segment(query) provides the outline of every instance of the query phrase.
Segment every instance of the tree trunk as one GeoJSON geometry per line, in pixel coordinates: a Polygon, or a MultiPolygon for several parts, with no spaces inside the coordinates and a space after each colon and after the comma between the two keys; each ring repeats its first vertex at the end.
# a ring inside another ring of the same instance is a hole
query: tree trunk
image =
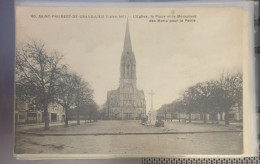
{"type": "Polygon", "coordinates": [[[165,116],[165,122],[166,120],[166,114],[167,116],[166,112],[165,114],[164,118],[165,116]]]}
{"type": "Polygon", "coordinates": [[[48,105],[46,102],[44,105],[44,116],[45,126],[45,130],[49,130],[50,129],[49,124],[49,116],[48,109],[48,105]]]}
{"type": "Polygon", "coordinates": [[[229,111],[227,109],[225,112],[225,124],[226,126],[229,125],[229,111]]]}
{"type": "Polygon", "coordinates": [[[207,119],[206,114],[208,113],[203,113],[203,119],[205,121],[203,121],[205,125],[207,123],[207,119]]]}
{"type": "Polygon", "coordinates": [[[66,119],[65,117],[65,126],[68,127],[69,126],[68,121],[67,117],[66,119]]]}
{"type": "Polygon", "coordinates": [[[191,113],[189,113],[189,121],[191,124],[191,113]]]}
{"type": "Polygon", "coordinates": [[[220,120],[223,121],[223,112],[220,112],[220,120]]]}
{"type": "Polygon", "coordinates": [[[65,108],[65,126],[68,127],[68,110],[69,109],[65,108]]]}
{"type": "Polygon", "coordinates": [[[173,119],[173,114],[171,112],[171,123],[173,119]]]}
{"type": "Polygon", "coordinates": [[[77,110],[77,125],[80,125],[79,112],[79,107],[77,110]]]}
{"type": "Polygon", "coordinates": [[[238,103],[238,108],[239,118],[238,118],[240,122],[241,118],[243,118],[243,113],[241,107],[240,103],[239,105],[238,103]]]}
{"type": "Polygon", "coordinates": [[[200,120],[203,120],[203,113],[200,113],[200,120]]]}
{"type": "Polygon", "coordinates": [[[179,113],[179,123],[180,121],[180,111],[179,113]]]}
{"type": "Polygon", "coordinates": [[[215,121],[215,113],[211,113],[211,122],[214,123],[215,121]]]}

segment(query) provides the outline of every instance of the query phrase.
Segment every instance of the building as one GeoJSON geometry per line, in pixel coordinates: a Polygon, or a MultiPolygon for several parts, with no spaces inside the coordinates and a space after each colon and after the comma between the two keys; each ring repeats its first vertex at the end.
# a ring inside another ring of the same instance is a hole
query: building
{"type": "MultiPolygon", "coordinates": [[[[178,119],[185,120],[183,119],[188,120],[189,118],[189,113],[188,115],[185,111],[178,113],[180,112],[175,112],[169,113],[171,112],[164,113],[160,111],[157,115],[157,119],[166,120],[178,119]]],[[[243,109],[236,106],[230,109],[228,117],[230,121],[239,122],[243,121],[243,109]]],[[[207,113],[206,116],[206,120],[208,121],[212,120],[213,121],[224,121],[225,115],[224,111],[222,114],[218,113],[207,113]]],[[[199,113],[192,113],[191,116],[191,120],[203,120],[203,115],[199,113]]]]}
{"type": "MultiPolygon", "coordinates": [[[[56,103],[51,103],[48,108],[49,118],[50,122],[61,122],[65,120],[65,111],[62,106],[56,103]]],[[[42,116],[45,116],[43,114],[45,113],[43,112],[42,111],[42,116]]],[[[44,117],[43,117],[43,121],[44,119],[44,117]]]]}
{"type": "MultiPolygon", "coordinates": [[[[17,124],[32,123],[40,123],[44,122],[44,114],[43,110],[39,109],[36,109],[35,105],[32,104],[25,101],[23,101],[16,99],[15,104],[15,121],[17,124]]],[[[64,121],[65,117],[65,113],[63,109],[60,105],[53,103],[51,104],[50,104],[48,109],[49,115],[49,121],[52,122],[59,122],[64,121]]]]}
{"type": "Polygon", "coordinates": [[[144,93],[142,90],[137,89],[136,82],[136,63],[135,56],[132,50],[132,48],[129,27],[127,20],[123,51],[122,53],[120,67],[120,83],[118,89],[109,91],[107,93],[107,101],[108,119],[122,119],[127,120],[140,119],[146,115],[146,103],[144,93]]]}

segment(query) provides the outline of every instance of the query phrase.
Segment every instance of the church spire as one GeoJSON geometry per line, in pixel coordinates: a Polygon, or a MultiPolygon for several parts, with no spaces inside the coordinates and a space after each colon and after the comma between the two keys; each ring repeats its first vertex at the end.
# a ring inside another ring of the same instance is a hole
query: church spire
{"type": "MultiPolygon", "coordinates": [[[[124,47],[121,58],[120,73],[121,76],[119,77],[122,79],[132,79],[134,82],[136,79],[136,65],[135,56],[132,50],[131,39],[130,37],[129,24],[127,19],[126,25],[125,38],[124,43],[124,47]]],[[[135,81],[134,84],[135,86],[135,81]]]]}
{"type": "Polygon", "coordinates": [[[130,35],[129,26],[128,20],[127,18],[126,29],[125,34],[124,49],[125,52],[132,52],[132,48],[130,35]]]}

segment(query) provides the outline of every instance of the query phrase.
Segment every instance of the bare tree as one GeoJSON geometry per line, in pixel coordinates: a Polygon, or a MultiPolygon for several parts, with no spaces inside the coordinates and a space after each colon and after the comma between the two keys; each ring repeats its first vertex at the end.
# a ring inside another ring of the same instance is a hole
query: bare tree
{"type": "Polygon", "coordinates": [[[98,107],[98,105],[94,102],[90,102],[92,103],[87,103],[85,109],[86,110],[89,117],[90,123],[92,119],[93,120],[95,121],[96,119],[97,121],[98,115],[99,114],[97,109],[98,107]]]}
{"type": "Polygon", "coordinates": [[[76,93],[75,102],[77,113],[77,122],[78,126],[80,124],[80,120],[79,116],[80,110],[87,106],[87,104],[94,104],[93,97],[93,90],[92,90],[87,82],[83,81],[81,77],[77,76],[75,76],[75,88],[76,93]]]}
{"type": "Polygon", "coordinates": [[[198,107],[198,87],[196,86],[192,86],[188,88],[187,88],[184,92],[182,96],[183,96],[183,98],[182,102],[186,112],[189,116],[189,122],[191,122],[191,114],[196,112],[196,110],[198,107]]]}
{"type": "Polygon", "coordinates": [[[178,99],[169,104],[167,104],[168,108],[168,113],[172,114],[171,115],[171,122],[174,117],[175,114],[176,116],[179,120],[180,123],[180,114],[183,112],[185,112],[185,108],[183,102],[183,100],[182,99],[178,99]]]}
{"type": "Polygon", "coordinates": [[[225,125],[229,125],[229,113],[231,109],[237,106],[240,117],[242,116],[242,97],[243,85],[242,74],[238,72],[239,73],[230,73],[226,72],[221,74],[217,80],[212,80],[198,83],[194,85],[187,88],[182,95],[181,99],[173,101],[170,105],[170,110],[167,110],[169,108],[169,104],[164,104],[158,111],[159,114],[164,114],[166,119],[167,111],[171,113],[171,114],[177,111],[179,112],[179,116],[182,110],[185,110],[188,115],[189,113],[189,122],[191,122],[191,113],[198,113],[203,117],[204,123],[207,123],[207,113],[214,122],[217,118],[217,114],[219,113],[222,119],[222,114],[225,113],[225,125]]]}
{"type": "Polygon", "coordinates": [[[216,97],[215,97],[214,93],[215,89],[215,85],[213,81],[207,81],[205,82],[196,84],[195,86],[197,94],[197,98],[198,108],[197,112],[200,113],[200,111],[203,115],[203,118],[205,124],[207,121],[207,114],[211,114],[215,113],[215,107],[216,107],[214,102],[216,97]]]}
{"type": "Polygon", "coordinates": [[[176,114],[177,113],[176,109],[173,103],[169,104],[168,105],[168,113],[170,113],[171,117],[171,123],[172,121],[175,113],[176,114]]]}
{"type": "Polygon", "coordinates": [[[100,110],[97,112],[99,112],[99,116],[101,120],[108,119],[108,115],[107,102],[105,102],[102,106],[101,104],[100,110]]]}
{"type": "Polygon", "coordinates": [[[163,119],[163,117],[166,122],[167,108],[167,106],[170,104],[165,104],[161,106],[157,111],[157,116],[159,119],[163,119]]]}
{"type": "Polygon", "coordinates": [[[179,99],[173,102],[174,108],[174,109],[178,114],[178,118],[180,123],[181,115],[181,113],[185,111],[185,108],[183,99],[179,99]]]}
{"type": "Polygon", "coordinates": [[[48,108],[49,104],[55,100],[58,79],[59,79],[61,70],[62,70],[63,66],[61,63],[62,56],[57,53],[56,51],[52,52],[47,51],[45,44],[39,41],[34,41],[27,43],[23,46],[18,48],[16,51],[16,86],[18,90],[17,93],[23,93],[28,98],[34,99],[40,109],[44,109],[45,130],[49,129],[49,117],[48,108]]]}
{"type": "Polygon", "coordinates": [[[65,126],[68,126],[68,110],[72,109],[76,106],[75,101],[76,103],[77,90],[76,86],[77,76],[75,73],[69,73],[67,69],[64,69],[58,83],[59,83],[59,86],[57,90],[58,94],[57,99],[56,97],[56,102],[62,106],[64,108],[65,112],[65,126]]]}
{"type": "Polygon", "coordinates": [[[229,112],[231,109],[233,107],[237,105],[239,109],[240,110],[241,110],[242,102],[242,84],[243,86],[242,74],[238,72],[239,73],[223,73],[221,74],[219,79],[216,82],[217,87],[218,85],[219,92],[218,101],[219,106],[225,113],[225,125],[229,125],[229,112]]]}

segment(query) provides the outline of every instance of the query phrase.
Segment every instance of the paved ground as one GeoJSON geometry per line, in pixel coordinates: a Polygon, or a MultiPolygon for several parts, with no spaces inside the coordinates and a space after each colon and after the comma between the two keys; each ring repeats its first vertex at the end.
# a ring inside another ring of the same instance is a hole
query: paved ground
{"type": "MultiPolygon", "coordinates": [[[[26,130],[30,131],[32,129],[43,129],[45,125],[44,123],[37,123],[35,124],[24,124],[16,125],[16,131],[26,131],[26,130]]],[[[59,126],[63,126],[66,124],[63,122],[50,122],[49,127],[50,125],[50,128],[59,126]]],[[[76,124],[76,121],[70,121],[69,124],[72,125],[76,124]]]]}
{"type": "Polygon", "coordinates": [[[63,126],[52,126],[49,131],[43,131],[42,128],[24,128],[22,130],[17,127],[17,134],[15,140],[15,152],[19,154],[36,154],[40,153],[47,154],[98,154],[132,154],[130,155],[141,154],[145,155],[152,154],[156,155],[179,154],[242,154],[242,130],[240,124],[230,125],[228,128],[222,125],[210,124],[195,124],[172,122],[166,122],[164,127],[159,128],[146,126],[141,125],[139,121],[100,121],[96,122],[84,124],[83,122],[80,126],[71,126],[67,128],[63,126]],[[132,135],[86,135],[64,136],[37,136],[19,133],[19,131],[24,131],[25,130],[37,133],[66,133],[75,134],[84,133],[88,134],[103,133],[110,133],[141,132],[145,133],[152,132],[195,132],[222,131],[220,132],[211,133],[181,134],[160,134],[132,135]],[[222,132],[224,131],[235,131],[233,132],[222,132]]]}
{"type": "Polygon", "coordinates": [[[220,131],[241,131],[243,127],[239,124],[236,124],[228,126],[225,126],[221,124],[217,124],[187,123],[180,123],[176,121],[171,122],[169,121],[165,122],[165,126],[161,127],[145,126],[141,124],[139,120],[133,121],[135,120],[126,120],[122,121],[118,120],[109,120],[105,121],[101,121],[89,123],[85,123],[82,121],[80,126],[76,125],[76,122],[71,122],[70,127],[65,127],[64,124],[57,123],[56,126],[52,126],[48,131],[44,131],[43,124],[40,128],[39,126],[35,127],[32,126],[28,127],[17,127],[16,131],[20,131],[31,132],[41,134],[90,134],[111,133],[156,133],[179,132],[197,132],[220,131]]]}

